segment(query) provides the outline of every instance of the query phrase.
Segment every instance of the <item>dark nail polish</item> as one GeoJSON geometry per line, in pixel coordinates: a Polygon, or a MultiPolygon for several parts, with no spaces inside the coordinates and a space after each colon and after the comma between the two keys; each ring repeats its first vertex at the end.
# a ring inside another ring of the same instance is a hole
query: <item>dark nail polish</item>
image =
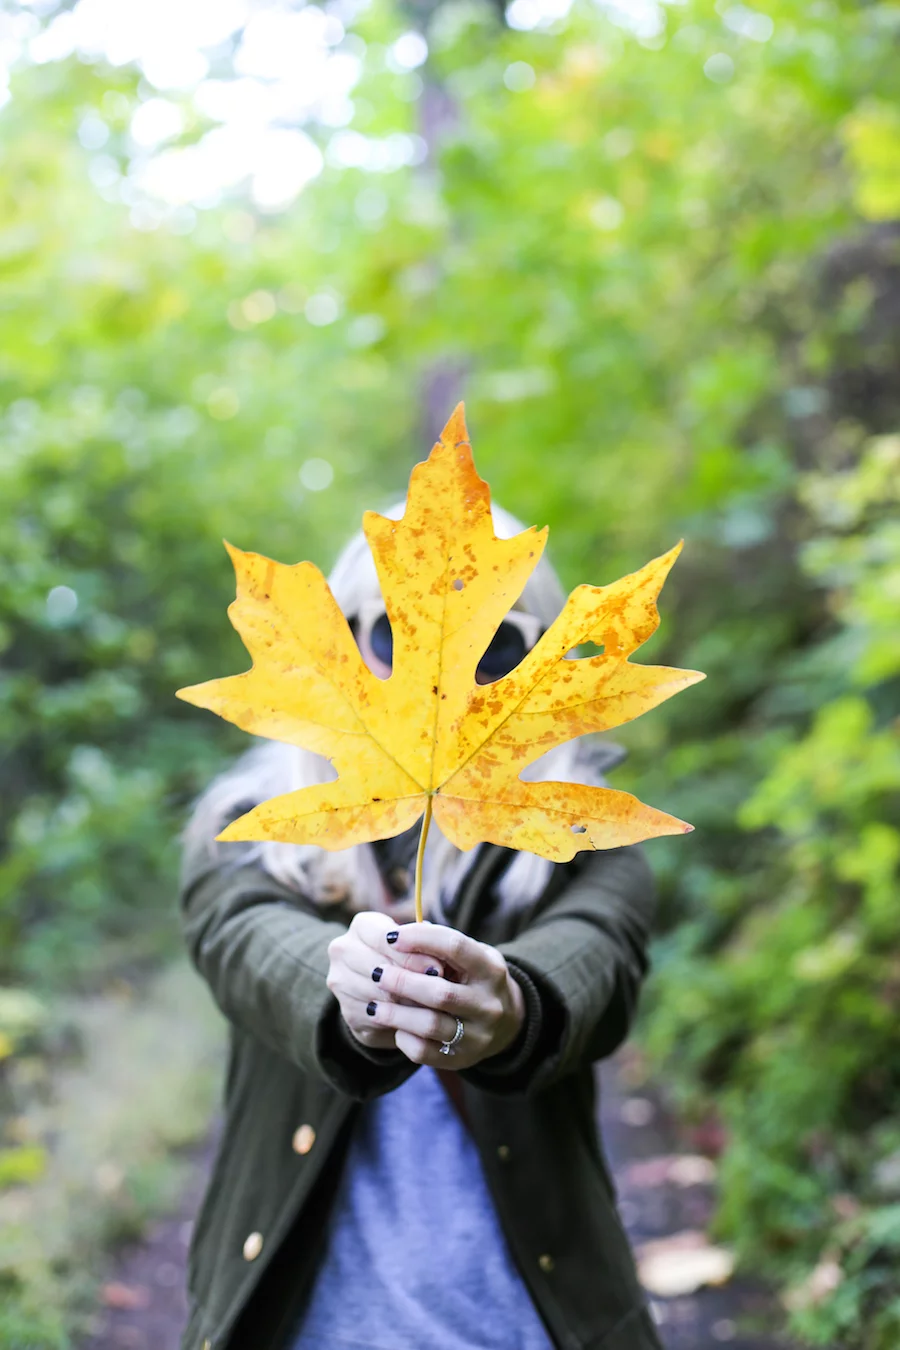
{"type": "Polygon", "coordinates": [[[377,983],[379,982],[382,976],[383,972],[383,968],[379,967],[373,969],[371,976],[372,980],[377,983]]]}
{"type": "Polygon", "coordinates": [[[426,969],[425,974],[431,976],[439,976],[439,970],[433,966],[426,969]]]}
{"type": "Polygon", "coordinates": [[[399,930],[392,930],[386,934],[386,941],[390,944],[394,944],[397,940],[399,936],[399,930]]]}
{"type": "Polygon", "coordinates": [[[373,1016],[375,1015],[377,1008],[377,1003],[374,1001],[370,1001],[367,1005],[366,1011],[368,1015],[373,1016]]]}

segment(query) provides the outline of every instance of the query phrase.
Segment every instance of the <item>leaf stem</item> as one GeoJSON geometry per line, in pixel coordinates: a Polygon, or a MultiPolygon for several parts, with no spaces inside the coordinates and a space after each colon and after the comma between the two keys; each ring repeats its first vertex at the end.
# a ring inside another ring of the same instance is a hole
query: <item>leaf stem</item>
{"type": "Polygon", "coordinates": [[[422,872],[425,846],[432,817],[432,798],[430,794],[427,798],[425,813],[423,817],[417,854],[415,873],[415,917],[417,922],[423,922],[422,895],[422,872]]]}

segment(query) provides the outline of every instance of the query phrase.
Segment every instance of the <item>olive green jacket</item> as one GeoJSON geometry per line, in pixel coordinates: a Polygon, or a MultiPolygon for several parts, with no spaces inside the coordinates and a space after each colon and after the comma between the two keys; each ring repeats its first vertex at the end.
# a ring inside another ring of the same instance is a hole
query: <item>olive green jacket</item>
{"type": "MultiPolygon", "coordinates": [[[[351,1036],[325,983],[328,945],[346,926],[330,920],[246,859],[246,846],[221,843],[203,858],[186,856],[179,909],[188,951],[231,1027],[222,1134],[212,1171],[193,1230],[188,1263],[189,1317],[180,1350],[286,1350],[321,1256],[326,1223],[352,1126],[363,1102],[398,1087],[417,1068],[399,1052],[366,1050],[351,1036]]],[[[457,897],[454,925],[500,948],[525,994],[527,1021],[515,1044],[502,1054],[461,1072],[464,1105],[509,1247],[555,1346],[562,1350],[661,1350],[615,1203],[614,1188],[596,1131],[593,1063],[616,1050],[628,1031],[648,962],[645,949],[654,902],[653,878],[641,851],[633,847],[579,855],[573,863],[555,866],[543,896],[515,921],[490,919],[493,886],[513,852],[482,844],[457,897]]]]}

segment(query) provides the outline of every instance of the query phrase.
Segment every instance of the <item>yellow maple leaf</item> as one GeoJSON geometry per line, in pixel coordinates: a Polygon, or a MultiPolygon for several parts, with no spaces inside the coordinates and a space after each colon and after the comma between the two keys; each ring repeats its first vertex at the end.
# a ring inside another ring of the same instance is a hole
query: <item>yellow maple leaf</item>
{"type": "Polygon", "coordinates": [[[227,546],[236,570],[237,594],[228,614],[254,661],[249,672],[180,689],[178,697],[215,712],[250,733],[294,744],[327,757],[338,771],[337,780],[271,798],[233,822],[217,837],[222,840],[277,840],[335,849],[400,834],[425,814],[422,842],[432,814],[444,834],[462,850],[484,840],[565,862],[581,850],[610,848],[693,828],[621,791],[569,782],[523,782],[519,771],[551,748],[583,733],[605,731],[633,719],[704,676],[700,672],[632,664],[628,658],[658,628],[657,596],[682,544],[610,586],[576,586],[556,620],[512,673],[487,685],[475,683],[475,668],[542,555],[548,531],[532,528],[508,540],[494,538],[488,485],[477,475],[460,404],[427,459],[412,471],[404,518],[397,521],[366,511],[363,527],[374,558],[393,636],[392,674],[384,680],[370,672],[320,570],[308,561],[290,566],[227,546]],[[603,648],[601,654],[572,660],[567,654],[586,641],[603,648]]]}

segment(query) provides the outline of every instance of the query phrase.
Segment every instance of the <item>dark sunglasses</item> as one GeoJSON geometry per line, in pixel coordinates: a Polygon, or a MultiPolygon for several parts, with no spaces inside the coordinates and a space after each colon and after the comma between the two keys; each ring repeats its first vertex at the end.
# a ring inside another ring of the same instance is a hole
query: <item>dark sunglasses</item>
{"type": "MultiPolygon", "coordinates": [[[[478,666],[476,674],[485,682],[493,682],[511,673],[520,663],[535,644],[543,631],[540,620],[530,614],[512,610],[500,625],[478,666]]],[[[351,630],[358,645],[362,637],[366,637],[373,653],[384,666],[392,667],[393,637],[390,622],[380,601],[374,601],[359,608],[361,612],[350,621],[351,630]]]]}

